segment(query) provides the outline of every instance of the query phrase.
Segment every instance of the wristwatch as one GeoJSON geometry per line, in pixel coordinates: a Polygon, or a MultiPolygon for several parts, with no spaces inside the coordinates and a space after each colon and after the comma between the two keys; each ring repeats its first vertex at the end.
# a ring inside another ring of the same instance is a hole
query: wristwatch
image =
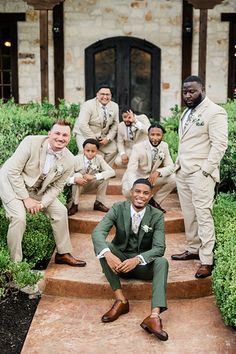
{"type": "Polygon", "coordinates": [[[210,176],[209,175],[209,173],[205,172],[207,171],[202,170],[202,174],[206,177],[210,176]]]}

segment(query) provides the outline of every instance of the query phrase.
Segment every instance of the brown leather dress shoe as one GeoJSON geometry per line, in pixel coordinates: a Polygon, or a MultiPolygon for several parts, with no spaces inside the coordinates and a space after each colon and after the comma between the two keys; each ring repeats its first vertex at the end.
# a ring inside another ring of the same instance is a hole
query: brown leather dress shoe
{"type": "Polygon", "coordinates": [[[166,213],[166,210],[161,207],[159,203],[158,203],[152,198],[150,199],[148,204],[152,206],[153,206],[153,207],[158,209],[164,213],[166,213]]]}
{"type": "Polygon", "coordinates": [[[68,210],[68,215],[70,216],[75,214],[78,210],[78,205],[75,205],[73,202],[71,206],[68,210]]]}
{"type": "Polygon", "coordinates": [[[94,204],[94,208],[92,209],[103,212],[108,212],[109,210],[109,208],[108,208],[102,203],[96,200],[94,204]]]}
{"type": "Polygon", "coordinates": [[[160,339],[160,340],[165,341],[168,339],[168,334],[162,328],[162,321],[159,316],[155,316],[155,317],[148,316],[148,317],[144,319],[144,320],[140,325],[141,327],[149,333],[151,333],[153,334],[160,339]]]}
{"type": "Polygon", "coordinates": [[[60,254],[56,253],[55,258],[55,263],[58,264],[65,264],[76,267],[82,267],[86,266],[86,262],[78,259],[74,257],[69,253],[64,254],[60,254]]]}
{"type": "Polygon", "coordinates": [[[205,278],[209,276],[211,276],[213,268],[213,265],[201,265],[195,275],[196,278],[205,278]]]}
{"type": "Polygon", "coordinates": [[[171,256],[171,259],[174,260],[178,260],[182,261],[186,260],[199,259],[199,255],[194,253],[188,252],[190,251],[186,251],[180,254],[175,254],[171,256]]]}
{"type": "Polygon", "coordinates": [[[101,319],[103,323],[111,322],[115,321],[120,315],[125,314],[129,312],[129,304],[128,299],[126,303],[124,303],[120,300],[116,300],[109,311],[104,314],[101,319]]]}

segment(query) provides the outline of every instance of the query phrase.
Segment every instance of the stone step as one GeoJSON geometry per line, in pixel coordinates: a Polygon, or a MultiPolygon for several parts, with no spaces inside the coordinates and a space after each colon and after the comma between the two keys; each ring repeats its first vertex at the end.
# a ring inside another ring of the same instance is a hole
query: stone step
{"type": "MultiPolygon", "coordinates": [[[[65,265],[58,265],[53,262],[53,257],[45,273],[45,288],[44,293],[49,295],[60,296],[76,296],[74,297],[101,299],[112,297],[112,292],[108,283],[101,270],[99,260],[95,257],[92,243],[90,235],[86,234],[72,234],[72,242],[75,255],[87,262],[87,266],[83,268],[70,267],[65,265]]],[[[193,260],[181,262],[177,261],[172,261],[170,257],[172,253],[178,253],[184,251],[185,236],[182,232],[177,234],[167,234],[166,241],[166,257],[169,262],[169,273],[167,291],[167,295],[168,299],[181,299],[202,297],[212,294],[211,285],[211,278],[197,280],[194,276],[199,266],[199,261],[193,261],[193,260]]],[[[151,282],[138,280],[122,280],[122,286],[125,294],[128,299],[143,300],[151,298],[151,282]]]]}
{"type": "Polygon", "coordinates": [[[117,321],[105,324],[101,322],[100,317],[111,307],[112,299],[99,300],[58,297],[43,295],[36,312],[24,344],[21,354],[62,354],[66,353],[99,354],[107,353],[112,354],[124,353],[131,354],[139,354],[143,353],[154,354],[232,354],[236,353],[235,331],[224,325],[213,297],[185,300],[169,300],[168,305],[168,310],[162,314],[163,326],[169,335],[168,341],[162,342],[142,329],[139,325],[145,317],[149,315],[150,301],[130,301],[130,313],[121,316],[117,321]]]}
{"type": "MultiPolygon", "coordinates": [[[[81,196],[81,200],[79,206],[79,211],[74,215],[69,217],[69,226],[71,232],[80,233],[91,233],[98,222],[102,219],[105,214],[101,212],[97,211],[93,211],[93,204],[95,200],[95,195],[90,195],[86,194],[81,196]]],[[[167,211],[165,215],[165,229],[166,233],[173,233],[184,232],[184,225],[183,218],[177,194],[170,194],[162,204],[163,208],[167,211]]],[[[105,203],[107,207],[111,207],[115,202],[126,200],[122,195],[107,195],[105,203]]]]}

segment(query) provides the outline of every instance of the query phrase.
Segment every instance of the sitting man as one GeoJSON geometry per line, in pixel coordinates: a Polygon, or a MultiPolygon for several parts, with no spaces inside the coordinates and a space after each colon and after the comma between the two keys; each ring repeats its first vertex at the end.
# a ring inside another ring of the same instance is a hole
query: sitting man
{"type": "Polygon", "coordinates": [[[133,182],[138,178],[148,178],[152,186],[156,188],[160,186],[160,189],[156,192],[154,192],[153,198],[150,199],[150,204],[164,212],[166,211],[160,206],[162,202],[171,192],[176,187],[175,176],[173,173],[174,165],[169,152],[168,143],[161,141],[165,132],[164,128],[158,124],[153,124],[148,129],[148,140],[135,145],[135,151],[133,150],[131,154],[127,169],[122,180],[122,193],[127,199],[129,196],[129,192],[133,182]]]}
{"type": "Polygon", "coordinates": [[[106,215],[93,231],[92,238],[96,254],[99,259],[105,275],[112,288],[116,300],[110,310],[102,316],[102,322],[111,322],[116,320],[121,315],[129,312],[129,302],[125,297],[121,288],[120,277],[152,280],[152,307],[151,314],[141,322],[141,327],[164,341],[168,339],[168,335],[162,328],[162,322],[160,318],[160,313],[167,309],[166,298],[166,289],[168,270],[168,261],[163,257],[165,250],[164,221],[163,215],[160,211],[148,205],[149,200],[152,194],[152,187],[150,182],[146,179],[138,179],[134,183],[130,193],[130,201],[127,201],[115,203],[106,215]],[[116,227],[116,233],[111,243],[107,242],[106,239],[113,225],[116,227]]]}
{"type": "Polygon", "coordinates": [[[99,145],[96,139],[86,139],[83,144],[83,154],[80,154],[75,157],[75,174],[67,180],[67,185],[72,185],[72,203],[68,210],[68,215],[74,215],[78,210],[79,199],[81,194],[95,189],[97,190],[96,196],[96,200],[94,204],[94,210],[105,212],[109,210],[104,204],[107,187],[109,178],[115,176],[115,172],[105,161],[102,156],[98,154],[99,145]]]}
{"type": "Polygon", "coordinates": [[[117,103],[111,101],[112,95],[110,87],[106,85],[103,85],[99,87],[95,98],[89,100],[83,103],[78,117],[75,123],[73,131],[75,135],[79,152],[82,153],[83,149],[82,145],[85,139],[91,138],[99,140],[99,152],[104,158],[107,163],[112,166],[117,153],[117,146],[115,138],[116,138],[119,121],[119,109],[117,103]]]}
{"type": "Polygon", "coordinates": [[[67,209],[57,198],[58,194],[61,192],[68,177],[72,173],[74,165],[74,157],[66,147],[70,141],[71,131],[69,123],[63,120],[55,122],[52,127],[47,136],[27,136],[20,144],[13,155],[5,162],[0,171],[0,196],[10,222],[7,236],[7,240],[11,258],[14,261],[21,261],[23,257],[22,252],[22,240],[26,225],[26,211],[32,214],[36,214],[40,211],[44,211],[51,221],[53,231],[57,249],[55,259],[55,263],[81,267],[85,266],[86,262],[76,259],[71,255],[72,247],[70,239],[68,224],[67,209]]]}
{"type": "Polygon", "coordinates": [[[133,145],[148,139],[147,134],[148,136],[148,127],[150,126],[150,122],[146,115],[142,114],[143,115],[135,115],[130,107],[125,107],[122,111],[122,116],[123,122],[120,122],[118,126],[117,144],[118,150],[118,155],[115,160],[115,164],[119,167],[126,167],[128,163],[131,153],[133,145]]]}

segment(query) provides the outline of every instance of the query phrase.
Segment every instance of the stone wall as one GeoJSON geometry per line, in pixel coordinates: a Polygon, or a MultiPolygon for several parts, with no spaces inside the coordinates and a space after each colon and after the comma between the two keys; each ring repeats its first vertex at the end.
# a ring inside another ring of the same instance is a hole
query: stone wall
{"type": "MultiPolygon", "coordinates": [[[[181,102],[181,36],[182,14],[182,0],[66,0],[64,4],[65,58],[65,98],[70,102],[83,102],[85,97],[84,56],[84,49],[99,40],[115,36],[132,36],[147,40],[161,49],[161,116],[168,115],[171,107],[181,102]]],[[[24,103],[30,100],[40,100],[40,68],[39,35],[39,23],[38,12],[29,7],[23,0],[1,0],[0,5],[0,12],[26,12],[26,22],[18,22],[18,53],[30,53],[33,57],[23,58],[19,55],[18,63],[19,71],[19,93],[20,103],[24,103]]],[[[206,86],[208,96],[217,102],[225,102],[227,98],[228,43],[228,23],[219,21],[221,12],[236,12],[236,2],[232,0],[225,0],[223,4],[217,6],[212,10],[208,10],[208,33],[206,86]]],[[[54,102],[54,80],[52,30],[52,13],[49,11],[49,89],[50,101],[54,102]]],[[[193,45],[192,74],[198,74],[198,48],[199,10],[194,10],[194,32],[193,45]]]]}

